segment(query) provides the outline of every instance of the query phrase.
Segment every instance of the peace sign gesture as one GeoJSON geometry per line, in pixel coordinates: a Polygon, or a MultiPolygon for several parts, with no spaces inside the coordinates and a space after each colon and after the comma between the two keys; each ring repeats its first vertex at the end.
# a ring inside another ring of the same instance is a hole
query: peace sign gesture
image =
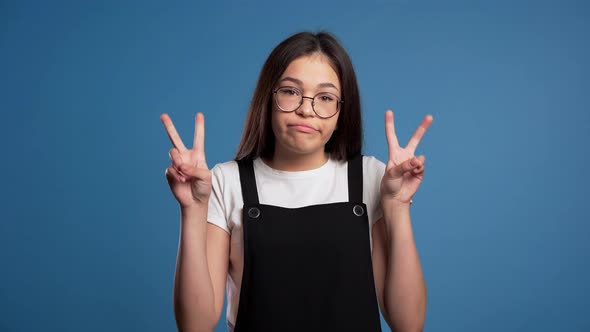
{"type": "Polygon", "coordinates": [[[167,168],[165,173],[172,192],[183,209],[197,203],[207,203],[211,192],[211,173],[208,168],[206,162],[204,148],[204,115],[198,112],[195,118],[195,127],[193,147],[190,150],[186,148],[176,130],[169,116],[164,113],[159,117],[164,125],[171,142],[174,147],[169,151],[169,155],[173,164],[167,168]]]}
{"type": "Polygon", "coordinates": [[[420,141],[433,120],[432,115],[426,115],[419,126],[416,130],[405,148],[400,147],[395,131],[393,111],[388,110],[385,115],[385,130],[389,151],[389,155],[385,173],[382,179],[381,186],[381,197],[384,202],[401,203],[409,204],[413,196],[416,192],[424,176],[424,170],[425,158],[423,155],[415,157],[414,153],[420,141]]]}

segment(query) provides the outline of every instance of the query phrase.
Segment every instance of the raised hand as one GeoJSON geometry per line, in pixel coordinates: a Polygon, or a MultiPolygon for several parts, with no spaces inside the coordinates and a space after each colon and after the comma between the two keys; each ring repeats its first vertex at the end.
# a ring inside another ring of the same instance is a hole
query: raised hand
{"type": "Polygon", "coordinates": [[[165,127],[173,147],[169,152],[172,163],[166,170],[165,174],[171,189],[182,209],[198,203],[207,203],[211,192],[211,173],[207,166],[205,157],[204,146],[204,115],[198,112],[195,118],[195,127],[193,147],[190,150],[186,148],[176,130],[169,116],[163,113],[160,118],[165,127]]]}
{"type": "Polygon", "coordinates": [[[422,122],[416,130],[405,148],[400,147],[395,131],[394,122],[394,116],[392,111],[388,110],[385,115],[385,130],[389,151],[389,155],[385,173],[381,183],[381,198],[385,202],[409,204],[413,196],[416,192],[424,176],[425,157],[423,155],[419,156],[414,156],[415,151],[420,141],[433,120],[432,115],[426,115],[422,122]]]}

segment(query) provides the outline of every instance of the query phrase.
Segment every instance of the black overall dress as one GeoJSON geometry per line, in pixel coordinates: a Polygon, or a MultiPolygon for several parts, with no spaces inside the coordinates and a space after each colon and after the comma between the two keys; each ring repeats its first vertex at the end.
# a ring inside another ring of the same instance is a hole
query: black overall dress
{"type": "Polygon", "coordinates": [[[237,315],[234,332],[276,332],[335,331],[380,332],[381,326],[372,267],[367,209],[362,200],[363,186],[362,155],[348,161],[348,179],[349,201],[296,208],[286,208],[261,204],[259,202],[252,159],[245,159],[238,161],[241,186],[244,202],[243,213],[244,267],[237,315]]]}

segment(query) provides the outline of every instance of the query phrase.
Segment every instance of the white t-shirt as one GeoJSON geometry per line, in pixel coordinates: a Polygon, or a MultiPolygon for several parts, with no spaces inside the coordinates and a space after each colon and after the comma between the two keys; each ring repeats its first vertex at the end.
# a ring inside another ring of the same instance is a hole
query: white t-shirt
{"type": "MultiPolygon", "coordinates": [[[[264,204],[289,208],[296,208],[313,205],[348,201],[348,162],[329,159],[323,166],[312,170],[291,172],[273,169],[264,163],[259,157],[253,160],[254,171],[260,204],[264,204]]],[[[237,314],[243,267],[243,239],[242,216],[243,201],[240,182],[238,165],[236,161],[230,161],[215,165],[212,170],[212,193],[209,200],[208,217],[208,222],[218,226],[231,234],[229,267],[226,286],[227,294],[227,311],[226,316],[229,332],[233,331],[237,314]]],[[[380,202],[380,185],[385,169],[385,164],[372,156],[363,156],[363,201],[367,206],[370,241],[372,251],[372,225],[381,218],[383,214],[380,202]]]]}

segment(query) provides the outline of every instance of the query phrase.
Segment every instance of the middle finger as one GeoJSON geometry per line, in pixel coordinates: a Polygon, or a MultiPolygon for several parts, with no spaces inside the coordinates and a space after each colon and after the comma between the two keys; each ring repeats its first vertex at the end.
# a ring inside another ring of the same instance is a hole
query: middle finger
{"type": "Polygon", "coordinates": [[[427,115],[423,120],[410,139],[407,145],[408,150],[412,154],[414,154],[416,149],[418,145],[425,133],[427,129],[433,121],[433,117],[431,115],[427,115]]]}

